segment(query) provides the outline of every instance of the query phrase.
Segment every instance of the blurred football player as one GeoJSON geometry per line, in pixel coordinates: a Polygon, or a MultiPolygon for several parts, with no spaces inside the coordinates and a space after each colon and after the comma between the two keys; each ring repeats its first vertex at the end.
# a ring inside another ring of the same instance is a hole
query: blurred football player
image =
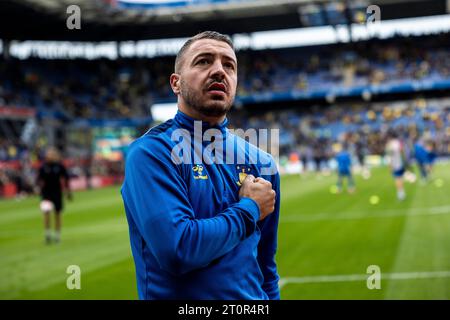
{"type": "Polygon", "coordinates": [[[40,208],[44,215],[45,241],[48,245],[53,241],[57,243],[60,241],[61,228],[62,222],[61,214],[63,209],[63,188],[66,191],[68,199],[72,200],[72,194],[69,185],[69,177],[66,169],[61,161],[59,152],[55,148],[51,147],[46,151],[45,160],[42,166],[40,167],[37,179],[37,184],[40,189],[41,198],[40,208]],[[51,212],[54,212],[55,224],[54,232],[52,235],[50,216],[51,212]]]}
{"type": "Polygon", "coordinates": [[[352,194],[355,190],[355,185],[351,170],[352,166],[351,156],[347,149],[347,144],[339,144],[335,146],[335,150],[336,154],[335,158],[337,162],[338,176],[338,183],[337,181],[338,192],[341,192],[343,188],[343,180],[347,180],[347,191],[352,194]]]}
{"type": "Polygon", "coordinates": [[[430,140],[426,142],[425,147],[427,154],[427,167],[426,165],[427,172],[429,176],[431,175],[433,170],[433,166],[437,157],[436,150],[436,146],[435,142],[430,140]]]}
{"type": "Polygon", "coordinates": [[[421,177],[422,181],[427,181],[428,177],[428,167],[427,169],[428,163],[428,153],[425,147],[421,141],[417,141],[414,145],[414,155],[421,177]]]}
{"type": "Polygon", "coordinates": [[[405,168],[406,164],[404,151],[403,144],[395,132],[389,132],[388,139],[385,151],[389,158],[389,162],[392,174],[395,180],[395,184],[397,193],[397,198],[401,201],[406,198],[406,194],[404,188],[404,184],[403,177],[405,173],[405,168]]]}

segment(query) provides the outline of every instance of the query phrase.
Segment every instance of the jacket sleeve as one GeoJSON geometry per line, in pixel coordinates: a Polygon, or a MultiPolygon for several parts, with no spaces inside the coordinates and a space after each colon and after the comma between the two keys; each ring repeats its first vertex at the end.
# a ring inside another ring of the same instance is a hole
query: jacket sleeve
{"type": "Polygon", "coordinates": [[[267,294],[270,300],[280,300],[280,293],[278,284],[279,278],[275,257],[277,246],[277,234],[280,210],[280,179],[278,171],[272,178],[272,186],[276,193],[276,200],[274,212],[260,222],[258,224],[261,231],[261,238],[258,247],[258,262],[264,277],[263,289],[267,294]]]}
{"type": "Polygon", "coordinates": [[[158,262],[161,268],[173,274],[178,275],[207,266],[212,261],[226,254],[254,232],[260,215],[258,205],[252,199],[243,198],[237,203],[210,219],[196,219],[188,197],[187,187],[181,175],[181,167],[173,163],[170,154],[170,149],[160,143],[155,143],[150,146],[141,143],[132,147],[127,157],[124,183],[122,189],[122,195],[127,212],[132,218],[149,249],[158,262]]]}

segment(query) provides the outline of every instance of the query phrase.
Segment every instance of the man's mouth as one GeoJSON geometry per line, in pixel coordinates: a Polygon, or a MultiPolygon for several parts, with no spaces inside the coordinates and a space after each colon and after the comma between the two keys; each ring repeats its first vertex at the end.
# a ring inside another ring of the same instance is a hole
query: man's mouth
{"type": "Polygon", "coordinates": [[[214,82],[208,87],[207,91],[216,94],[222,94],[226,93],[226,86],[222,83],[214,82]]]}

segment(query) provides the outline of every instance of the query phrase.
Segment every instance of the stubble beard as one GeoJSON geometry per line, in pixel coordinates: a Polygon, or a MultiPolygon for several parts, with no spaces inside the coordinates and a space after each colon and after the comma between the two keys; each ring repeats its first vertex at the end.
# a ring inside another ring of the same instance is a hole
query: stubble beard
{"type": "Polygon", "coordinates": [[[231,101],[219,99],[215,100],[212,99],[207,102],[209,103],[202,102],[201,98],[201,94],[196,94],[196,92],[191,88],[181,79],[181,87],[180,93],[183,99],[189,107],[193,109],[202,115],[209,117],[220,117],[226,115],[231,108],[233,102],[233,98],[231,101]]]}

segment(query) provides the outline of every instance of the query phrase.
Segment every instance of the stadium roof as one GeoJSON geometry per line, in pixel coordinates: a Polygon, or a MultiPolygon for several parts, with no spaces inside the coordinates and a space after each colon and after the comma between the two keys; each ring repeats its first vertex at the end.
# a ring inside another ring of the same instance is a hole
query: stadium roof
{"type": "MultiPolygon", "coordinates": [[[[181,6],[148,10],[126,8],[117,4],[119,0],[1,0],[0,5],[0,38],[22,40],[51,40],[96,41],[156,39],[189,36],[203,30],[214,30],[229,34],[302,27],[305,26],[301,19],[305,6],[315,4],[319,6],[338,1],[320,0],[223,0],[196,6],[181,6]],[[70,30],[66,28],[67,7],[75,4],[81,8],[81,30],[70,30]]],[[[378,4],[381,8],[382,19],[388,19],[443,14],[447,13],[446,0],[380,0],[370,3],[366,0],[360,0],[361,3],[378,4]]],[[[347,1],[340,1],[340,3],[354,3],[347,1]]]]}

